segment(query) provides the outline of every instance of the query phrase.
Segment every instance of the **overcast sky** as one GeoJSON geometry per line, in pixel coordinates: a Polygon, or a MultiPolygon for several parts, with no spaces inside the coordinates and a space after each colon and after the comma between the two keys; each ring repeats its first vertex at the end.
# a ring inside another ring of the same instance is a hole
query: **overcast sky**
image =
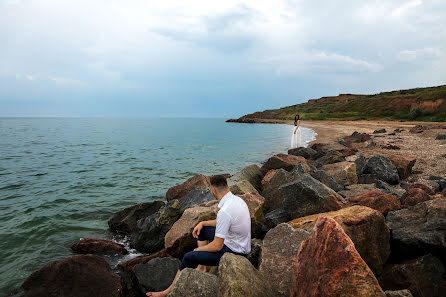
{"type": "Polygon", "coordinates": [[[0,0],[0,116],[200,116],[236,117],[255,111],[301,103],[313,98],[342,93],[376,93],[382,91],[446,84],[446,0],[344,1],[262,0],[244,1],[227,0],[179,1],[49,0],[0,0]]]}

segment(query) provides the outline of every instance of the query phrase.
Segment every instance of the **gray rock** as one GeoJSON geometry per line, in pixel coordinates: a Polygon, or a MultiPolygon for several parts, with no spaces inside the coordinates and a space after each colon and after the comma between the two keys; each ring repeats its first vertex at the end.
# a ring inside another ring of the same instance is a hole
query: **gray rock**
{"type": "Polygon", "coordinates": [[[350,197],[364,194],[372,191],[377,189],[371,184],[352,184],[354,185],[349,185],[343,190],[338,192],[338,194],[342,195],[344,197],[350,197]]]}
{"type": "Polygon", "coordinates": [[[438,134],[435,139],[436,140],[442,140],[446,139],[446,134],[438,134]]]}
{"type": "Polygon", "coordinates": [[[310,176],[302,176],[292,183],[286,184],[278,188],[283,197],[283,207],[290,217],[293,219],[313,214],[337,210],[341,208],[345,202],[342,197],[330,188],[310,176]]]}
{"type": "Polygon", "coordinates": [[[362,175],[358,175],[358,184],[374,184],[378,179],[376,175],[372,174],[360,174],[362,175]]]}
{"type": "Polygon", "coordinates": [[[405,191],[402,189],[397,187],[393,187],[385,182],[379,179],[375,181],[375,187],[388,194],[395,195],[400,198],[401,198],[405,191]]]}
{"type": "Polygon", "coordinates": [[[259,193],[261,190],[261,183],[263,176],[259,166],[255,164],[253,164],[244,168],[239,172],[235,174],[229,178],[228,182],[233,181],[247,180],[259,193]]]}
{"type": "Polygon", "coordinates": [[[342,186],[335,182],[335,181],[332,176],[326,173],[326,172],[322,170],[318,170],[314,171],[313,170],[309,172],[311,176],[324,184],[332,189],[337,192],[342,191],[344,188],[342,186]]]}
{"type": "Polygon", "coordinates": [[[295,148],[288,150],[288,154],[304,157],[304,158],[309,159],[314,155],[318,152],[317,151],[311,148],[303,147],[297,147],[299,148],[295,148]]]}
{"type": "Polygon", "coordinates": [[[155,292],[162,291],[168,288],[174,279],[175,276],[181,263],[179,259],[171,258],[156,258],[151,260],[145,264],[138,264],[133,267],[132,274],[133,288],[137,288],[141,295],[144,296],[146,292],[155,292]]]}
{"type": "Polygon", "coordinates": [[[384,133],[386,133],[386,129],[384,127],[383,129],[375,130],[374,129],[373,134],[384,133]]]}
{"type": "Polygon", "coordinates": [[[345,160],[345,157],[341,152],[337,151],[334,150],[334,151],[327,152],[325,155],[317,159],[313,164],[316,168],[320,168],[324,165],[329,164],[346,161],[345,160]]]}
{"type": "Polygon", "coordinates": [[[398,184],[399,180],[399,175],[396,167],[388,158],[379,155],[375,155],[369,159],[366,166],[365,173],[375,174],[379,179],[384,181],[390,184],[398,184]]]}
{"type": "Polygon", "coordinates": [[[193,190],[191,191],[187,194],[180,200],[179,199],[180,207],[180,213],[182,214],[186,209],[191,208],[200,204],[211,201],[216,200],[216,198],[211,194],[210,189],[199,189],[197,190],[193,190]]]}
{"type": "Polygon", "coordinates": [[[228,185],[230,189],[231,192],[235,195],[241,195],[249,193],[254,193],[259,194],[255,187],[247,180],[245,179],[239,179],[237,180],[228,180],[228,185]]]}
{"type": "Polygon", "coordinates": [[[266,232],[271,229],[278,225],[278,224],[290,221],[291,219],[287,212],[286,212],[284,208],[279,208],[265,214],[264,219],[264,224],[262,228],[263,231],[266,232]]]}
{"type": "Polygon", "coordinates": [[[217,276],[209,273],[198,271],[194,269],[188,268],[184,268],[180,273],[177,279],[166,297],[183,297],[187,296],[206,297],[213,297],[217,296],[218,280],[217,276]]]}
{"type": "Polygon", "coordinates": [[[409,290],[405,289],[406,290],[390,291],[385,291],[386,295],[386,297],[413,297],[412,293],[409,290]]]}
{"type": "Polygon", "coordinates": [[[261,255],[262,249],[262,240],[256,238],[252,238],[254,239],[251,239],[251,251],[247,256],[247,258],[255,268],[258,268],[259,266],[259,259],[261,255]]]}
{"type": "Polygon", "coordinates": [[[354,161],[356,165],[356,173],[358,176],[363,174],[367,164],[367,162],[366,158],[362,155],[361,155],[354,161]]]}
{"type": "Polygon", "coordinates": [[[173,200],[161,208],[155,213],[143,219],[140,219],[137,223],[137,230],[132,235],[130,241],[130,246],[141,252],[151,253],[160,250],[164,247],[164,238],[166,234],[177,220],[181,217],[180,204],[178,200],[173,200]]]}
{"type": "Polygon", "coordinates": [[[162,201],[155,201],[153,202],[146,202],[131,206],[124,209],[113,214],[108,221],[110,231],[120,233],[129,234],[136,230],[137,221],[141,219],[149,216],[153,214],[158,211],[161,207],[166,204],[162,201]]]}

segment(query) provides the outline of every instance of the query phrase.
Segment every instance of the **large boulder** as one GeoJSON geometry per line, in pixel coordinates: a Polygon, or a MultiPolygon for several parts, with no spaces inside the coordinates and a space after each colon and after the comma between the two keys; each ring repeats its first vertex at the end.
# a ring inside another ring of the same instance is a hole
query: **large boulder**
{"type": "Polygon", "coordinates": [[[346,162],[340,162],[329,164],[322,166],[322,170],[324,170],[327,174],[331,175],[334,179],[339,185],[344,186],[358,183],[358,178],[356,174],[356,165],[354,162],[350,162],[344,161],[346,162]]]}
{"type": "Polygon", "coordinates": [[[123,296],[123,283],[120,277],[111,270],[109,265],[104,258],[96,255],[86,254],[88,255],[76,255],[49,263],[29,276],[22,285],[26,297],[41,297],[39,296],[54,297],[64,296],[68,297],[91,296],[105,297],[116,296],[118,297],[123,296]]]}
{"type": "Polygon", "coordinates": [[[180,209],[180,204],[178,200],[171,201],[161,208],[155,213],[137,222],[137,231],[131,235],[130,246],[141,252],[145,252],[150,253],[158,251],[164,247],[164,238],[166,234],[177,220],[178,220],[181,214],[180,209]]]}
{"type": "Polygon", "coordinates": [[[265,162],[261,168],[262,173],[267,173],[269,170],[274,169],[279,169],[281,168],[290,171],[299,164],[302,163],[309,171],[309,167],[307,163],[305,158],[292,155],[284,154],[278,154],[271,157],[265,162]]]}
{"type": "Polygon", "coordinates": [[[375,186],[372,184],[353,184],[345,187],[345,189],[337,192],[344,197],[349,197],[356,196],[367,193],[371,191],[376,190],[375,186]]]}
{"type": "Polygon", "coordinates": [[[326,212],[340,209],[345,202],[341,196],[325,185],[310,176],[303,176],[291,183],[283,185],[279,188],[280,192],[284,198],[283,201],[283,207],[292,219],[318,213],[326,212]]]}
{"type": "Polygon", "coordinates": [[[405,179],[410,176],[411,172],[412,174],[412,169],[415,164],[416,160],[416,158],[412,156],[391,155],[393,156],[389,156],[390,161],[396,166],[399,176],[400,179],[405,179]]]}
{"type": "Polygon", "coordinates": [[[187,180],[181,184],[179,184],[168,189],[166,193],[166,200],[169,201],[176,199],[180,199],[186,195],[188,193],[193,190],[201,189],[205,189],[210,187],[210,182],[208,177],[204,175],[200,174],[192,177],[187,180]]]}
{"type": "Polygon", "coordinates": [[[277,295],[272,291],[267,282],[260,273],[245,257],[233,254],[234,253],[225,253],[221,258],[218,269],[219,275],[219,280],[217,296],[226,297],[272,297],[277,295]]]}
{"type": "Polygon", "coordinates": [[[422,189],[420,188],[410,188],[402,195],[401,199],[401,203],[403,207],[406,207],[413,206],[419,203],[430,200],[433,198],[422,189]]]}
{"type": "Polygon", "coordinates": [[[253,193],[248,193],[243,195],[239,196],[241,198],[245,201],[248,207],[250,213],[251,223],[251,233],[253,237],[260,236],[263,223],[264,223],[264,208],[263,210],[265,199],[261,195],[253,193]]]}
{"type": "Polygon", "coordinates": [[[316,168],[320,168],[324,165],[329,164],[346,161],[345,160],[345,156],[339,151],[330,151],[323,156],[317,159],[313,164],[316,168]]]}
{"type": "Polygon", "coordinates": [[[263,274],[264,278],[268,280],[272,289],[273,289],[277,296],[290,296],[290,292],[292,284],[292,279],[294,271],[294,267],[296,262],[296,256],[299,250],[302,241],[309,236],[309,232],[299,229],[296,230],[286,223],[283,223],[268,231],[263,241],[261,261],[259,268],[259,271],[263,274]]]}
{"type": "Polygon", "coordinates": [[[186,209],[181,217],[177,220],[166,234],[164,240],[165,246],[171,254],[181,259],[185,253],[194,249],[197,245],[197,240],[191,235],[194,228],[199,222],[203,221],[216,219],[218,208],[216,202],[209,202],[201,206],[197,206],[192,208],[186,209]]]}
{"type": "Polygon", "coordinates": [[[334,179],[331,175],[327,174],[325,171],[321,170],[313,170],[309,172],[311,176],[327,186],[332,189],[336,192],[338,192],[344,189],[343,186],[339,185],[334,179]]]}
{"type": "Polygon", "coordinates": [[[380,287],[373,273],[361,257],[355,248],[355,245],[339,224],[331,218],[322,214],[316,221],[311,234],[307,239],[302,242],[301,247],[297,255],[295,273],[293,279],[293,284],[290,296],[294,297],[329,296],[385,297],[385,294],[380,287]]]}
{"type": "Polygon", "coordinates": [[[445,262],[446,258],[446,198],[440,198],[423,202],[408,208],[389,212],[386,217],[386,221],[392,233],[392,256],[405,258],[420,256],[426,253],[431,252],[445,262]]]}
{"type": "Polygon", "coordinates": [[[365,170],[367,162],[365,156],[361,155],[354,161],[356,165],[356,172],[358,176],[363,174],[365,170]]]}
{"type": "Polygon", "coordinates": [[[289,215],[286,210],[282,207],[274,210],[265,214],[264,219],[264,224],[262,228],[263,231],[266,232],[269,230],[282,223],[290,221],[291,219],[289,215]]]}
{"type": "Polygon", "coordinates": [[[265,186],[271,179],[275,174],[277,170],[275,169],[271,169],[273,170],[269,170],[264,176],[261,182],[261,191],[263,191],[265,186]]]}
{"type": "Polygon", "coordinates": [[[297,147],[299,148],[295,148],[288,150],[288,154],[296,156],[300,156],[305,158],[306,159],[311,159],[313,155],[314,155],[318,152],[314,150],[315,149],[304,147],[297,147]]]}
{"type": "Polygon", "coordinates": [[[182,214],[186,209],[194,207],[203,203],[206,203],[212,201],[217,201],[216,199],[211,193],[210,189],[201,189],[197,190],[193,190],[191,191],[187,194],[180,200],[179,199],[180,207],[180,213],[182,214]]]}
{"type": "Polygon", "coordinates": [[[368,160],[365,170],[366,173],[375,174],[379,179],[384,181],[390,184],[398,184],[399,180],[399,176],[397,168],[389,159],[383,156],[379,155],[375,155],[368,160]]]}
{"type": "Polygon", "coordinates": [[[236,181],[230,180],[228,180],[228,185],[231,192],[235,195],[241,195],[249,193],[254,193],[258,194],[258,192],[250,182],[244,179],[241,179],[236,181]]]}
{"type": "Polygon", "coordinates": [[[401,209],[401,205],[400,201],[397,196],[384,193],[378,190],[374,190],[360,195],[347,197],[346,200],[349,205],[359,205],[366,206],[379,211],[384,214],[387,214],[389,211],[401,209]]]}
{"type": "Polygon", "coordinates": [[[253,164],[244,168],[239,172],[235,174],[231,177],[229,178],[228,182],[231,181],[246,180],[253,185],[253,186],[256,190],[260,192],[261,190],[261,182],[264,176],[261,171],[259,166],[255,164],[253,164]]]}
{"type": "Polygon", "coordinates": [[[145,296],[145,292],[155,292],[162,291],[168,288],[174,279],[175,276],[181,263],[178,259],[172,258],[156,258],[151,260],[145,264],[139,264],[135,265],[132,271],[132,276],[133,286],[140,294],[138,295],[145,296]]]}
{"type": "MultiPolygon", "coordinates": [[[[356,249],[367,264],[376,274],[380,273],[390,254],[390,247],[389,243],[390,235],[389,229],[386,224],[383,214],[380,212],[364,206],[353,206],[336,211],[324,213],[324,216],[332,218],[340,224],[345,232],[351,239],[354,243],[356,249]]],[[[319,214],[301,218],[288,222],[293,228],[311,231],[319,214]]]]}
{"type": "Polygon", "coordinates": [[[165,205],[164,201],[156,201],[152,202],[146,202],[131,206],[124,209],[112,215],[108,221],[109,228],[113,232],[119,232],[129,234],[133,232],[136,229],[137,221],[141,219],[149,216],[153,214],[158,211],[161,207],[165,205]]]}
{"type": "Polygon", "coordinates": [[[212,274],[195,270],[190,268],[184,268],[180,273],[177,279],[166,297],[182,297],[186,296],[207,297],[213,297],[217,296],[218,281],[218,277],[212,274]]]}
{"type": "Polygon", "coordinates": [[[294,181],[303,175],[295,170],[289,172],[283,169],[277,169],[275,173],[270,179],[263,187],[262,195],[265,199],[265,207],[264,205],[265,212],[269,212],[278,208],[282,207],[283,197],[278,188],[283,185],[294,181]]]}
{"type": "Polygon", "coordinates": [[[379,279],[382,288],[386,290],[397,290],[408,289],[414,297],[435,297],[446,296],[446,280],[444,277],[445,268],[439,259],[429,254],[428,254],[416,259],[407,261],[400,264],[392,264],[387,267],[379,279]]]}
{"type": "Polygon", "coordinates": [[[124,255],[128,254],[128,252],[123,245],[110,241],[106,240],[96,239],[85,238],[74,244],[70,247],[75,253],[84,254],[119,254],[124,255]]]}
{"type": "Polygon", "coordinates": [[[132,258],[118,263],[117,268],[121,271],[125,273],[131,273],[131,270],[132,272],[134,266],[138,264],[144,264],[148,262],[153,259],[157,258],[172,257],[169,253],[168,249],[163,249],[149,255],[143,255],[132,258]]]}

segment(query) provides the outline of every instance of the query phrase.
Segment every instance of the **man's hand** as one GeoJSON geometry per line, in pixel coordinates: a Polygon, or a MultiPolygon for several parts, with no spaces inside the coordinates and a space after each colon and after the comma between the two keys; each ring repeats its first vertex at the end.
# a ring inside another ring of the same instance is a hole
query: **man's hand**
{"type": "Polygon", "coordinates": [[[194,238],[198,238],[199,233],[200,235],[201,230],[203,227],[203,225],[201,221],[193,230],[192,234],[194,238]]]}

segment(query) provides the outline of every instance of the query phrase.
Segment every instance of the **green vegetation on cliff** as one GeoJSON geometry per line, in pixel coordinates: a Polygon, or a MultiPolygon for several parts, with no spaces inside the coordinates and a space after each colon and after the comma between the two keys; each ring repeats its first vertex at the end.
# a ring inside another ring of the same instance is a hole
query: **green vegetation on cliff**
{"type": "Polygon", "coordinates": [[[272,119],[289,120],[294,119],[294,115],[299,112],[302,119],[321,120],[371,120],[382,119],[387,120],[446,121],[446,85],[442,86],[385,92],[372,95],[365,95],[343,94],[332,97],[323,97],[319,99],[312,99],[305,103],[255,113],[243,116],[238,120],[257,119],[272,119]]]}

